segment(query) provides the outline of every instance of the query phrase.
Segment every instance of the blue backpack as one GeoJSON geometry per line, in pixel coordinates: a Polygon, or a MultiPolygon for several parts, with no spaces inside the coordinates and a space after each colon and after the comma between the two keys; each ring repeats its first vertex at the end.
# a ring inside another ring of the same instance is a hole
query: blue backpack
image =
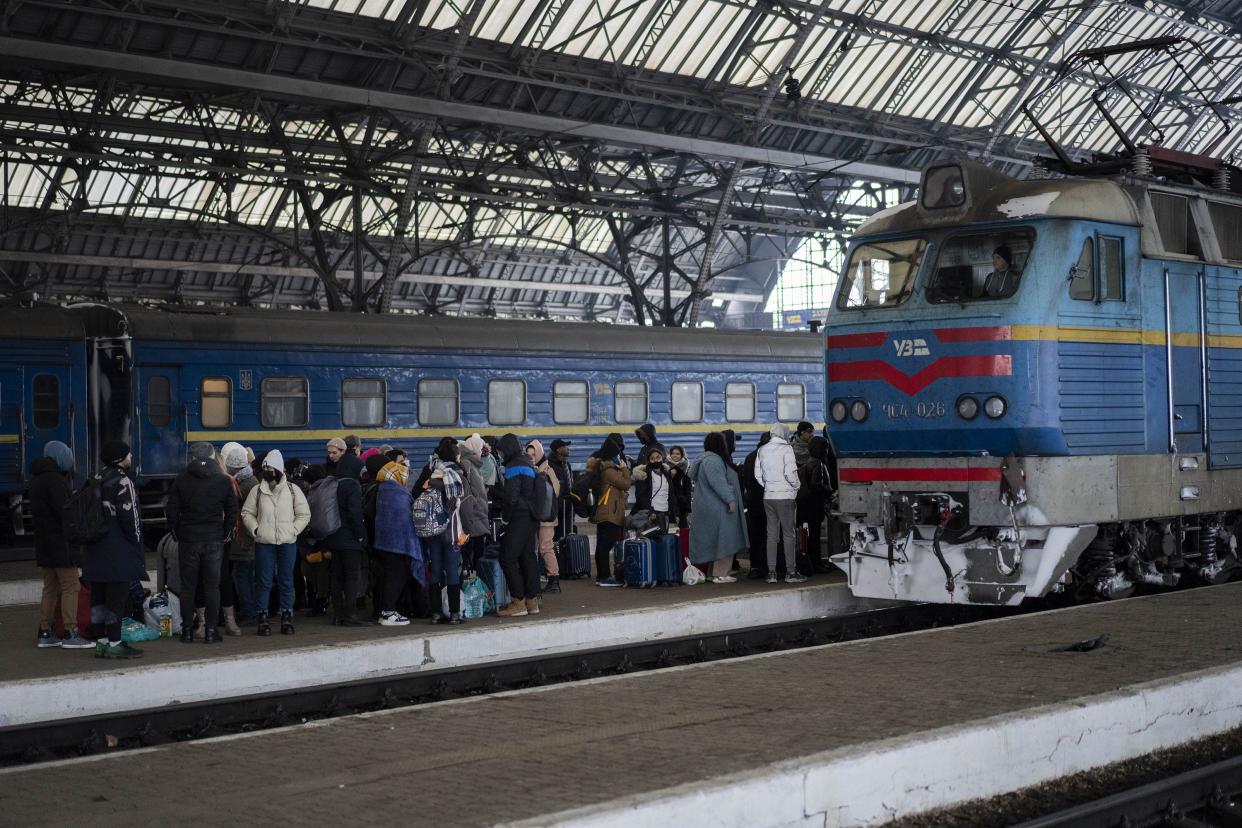
{"type": "Polygon", "coordinates": [[[420,538],[426,539],[439,536],[449,527],[450,517],[445,507],[443,497],[439,491],[430,488],[425,490],[412,502],[412,517],[415,533],[420,538]]]}

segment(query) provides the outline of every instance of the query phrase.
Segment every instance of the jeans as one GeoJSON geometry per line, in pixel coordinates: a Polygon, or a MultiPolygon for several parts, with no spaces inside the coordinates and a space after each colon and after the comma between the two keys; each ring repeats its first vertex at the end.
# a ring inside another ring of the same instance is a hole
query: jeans
{"type": "Polygon", "coordinates": [[[296,543],[278,544],[255,543],[255,558],[258,612],[265,615],[269,608],[274,575],[279,594],[279,608],[282,613],[292,613],[294,598],[293,573],[297,547],[296,543]]]}
{"type": "Polygon", "coordinates": [[[256,613],[256,585],[255,564],[253,560],[235,560],[231,562],[233,583],[236,594],[237,614],[238,619],[252,619],[256,613]]]}
{"type": "Polygon", "coordinates": [[[461,554],[458,548],[442,536],[432,539],[424,539],[424,548],[430,563],[429,596],[433,613],[438,612],[442,606],[441,587],[447,583],[449,611],[453,613],[460,612],[460,592],[461,554]]]}
{"type": "Polygon", "coordinates": [[[206,611],[204,622],[206,627],[215,629],[220,610],[220,570],[223,553],[223,542],[194,542],[184,541],[179,543],[179,568],[182,590],[181,612],[183,629],[194,629],[195,600],[183,600],[195,598],[201,586],[206,611]]]}
{"type": "Polygon", "coordinates": [[[785,500],[764,500],[767,534],[766,532],[767,573],[776,574],[778,561],[778,546],[783,543],[787,574],[792,575],[796,573],[795,502],[792,498],[785,500]]]}

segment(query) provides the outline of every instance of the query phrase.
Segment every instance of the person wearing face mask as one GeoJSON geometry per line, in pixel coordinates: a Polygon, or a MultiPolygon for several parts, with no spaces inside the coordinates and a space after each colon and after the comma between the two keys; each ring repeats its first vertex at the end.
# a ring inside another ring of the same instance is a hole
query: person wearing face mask
{"type": "Polygon", "coordinates": [[[293,575],[298,537],[310,522],[310,509],[301,488],[288,482],[283,471],[285,466],[283,456],[279,450],[272,450],[263,459],[259,484],[250,491],[242,511],[244,526],[255,539],[255,554],[258,608],[257,633],[261,636],[271,636],[271,629],[267,616],[274,576],[278,590],[282,634],[290,635],[295,632],[292,621],[294,594],[293,575]]]}
{"type": "Polygon", "coordinates": [[[667,461],[670,469],[669,476],[673,493],[677,504],[679,526],[688,526],[692,503],[692,494],[693,488],[689,473],[690,464],[682,446],[674,445],[669,448],[667,461]]]}
{"type": "Polygon", "coordinates": [[[632,479],[634,483],[635,501],[630,514],[646,511],[651,519],[662,532],[666,532],[670,521],[678,520],[677,499],[673,492],[671,468],[664,460],[664,447],[656,441],[644,446],[640,454],[640,462],[633,468],[632,479]]]}

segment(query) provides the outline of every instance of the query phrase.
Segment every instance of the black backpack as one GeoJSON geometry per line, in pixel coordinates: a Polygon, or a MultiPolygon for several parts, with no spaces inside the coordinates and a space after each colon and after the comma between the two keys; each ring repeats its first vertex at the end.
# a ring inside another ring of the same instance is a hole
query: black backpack
{"type": "Polygon", "coordinates": [[[598,475],[583,473],[575,480],[569,494],[569,499],[573,507],[574,512],[578,517],[588,519],[594,516],[595,508],[595,499],[594,490],[598,482],[598,475]]]}
{"type": "Polygon", "coordinates": [[[101,480],[95,476],[88,479],[84,485],[72,493],[61,508],[62,526],[66,540],[75,544],[86,544],[98,542],[106,536],[110,528],[112,516],[104,501],[101,480]]]}

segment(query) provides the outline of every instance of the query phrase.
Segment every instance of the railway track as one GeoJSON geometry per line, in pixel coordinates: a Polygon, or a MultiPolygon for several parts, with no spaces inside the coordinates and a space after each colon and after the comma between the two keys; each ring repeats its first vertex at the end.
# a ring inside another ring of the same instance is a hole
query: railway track
{"type": "Polygon", "coordinates": [[[1181,828],[1207,828],[1211,826],[1242,826],[1242,808],[1236,803],[1242,796],[1242,756],[1212,764],[1021,823],[1018,828],[1143,828],[1159,826],[1177,826],[1181,828]]]}
{"type": "Polygon", "coordinates": [[[256,730],[386,708],[415,705],[452,698],[712,660],[727,659],[760,652],[798,648],[963,623],[997,617],[997,608],[918,605],[868,611],[807,621],[583,651],[445,670],[420,671],[310,688],[4,728],[0,728],[0,768],[256,730]]]}

